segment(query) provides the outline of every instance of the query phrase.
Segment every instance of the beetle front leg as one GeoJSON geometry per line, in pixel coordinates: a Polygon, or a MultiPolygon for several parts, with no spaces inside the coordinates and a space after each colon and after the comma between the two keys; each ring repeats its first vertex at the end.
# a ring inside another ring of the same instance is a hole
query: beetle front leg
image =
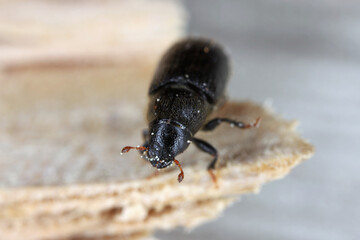
{"type": "Polygon", "coordinates": [[[217,187],[217,180],[215,175],[213,172],[214,169],[215,171],[215,167],[218,157],[217,150],[211,145],[205,141],[200,139],[194,138],[192,138],[192,142],[194,143],[196,147],[205,152],[211,154],[209,155],[213,156],[213,160],[211,162],[208,166],[208,171],[216,187],[217,187]]]}
{"type": "Polygon", "coordinates": [[[210,131],[215,129],[220,123],[225,122],[230,124],[230,126],[235,127],[246,129],[247,128],[257,127],[259,124],[261,119],[259,116],[254,122],[249,124],[245,124],[244,122],[235,121],[227,118],[216,118],[211,120],[205,124],[201,130],[206,131],[210,131]]]}

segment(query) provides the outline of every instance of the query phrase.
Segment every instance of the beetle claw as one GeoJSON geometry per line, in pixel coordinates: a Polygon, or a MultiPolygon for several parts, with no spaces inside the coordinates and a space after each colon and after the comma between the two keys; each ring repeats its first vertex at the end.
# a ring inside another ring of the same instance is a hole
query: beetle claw
{"type": "Polygon", "coordinates": [[[258,117],[253,124],[254,129],[255,128],[259,127],[260,123],[262,118],[260,117],[258,117]]]}

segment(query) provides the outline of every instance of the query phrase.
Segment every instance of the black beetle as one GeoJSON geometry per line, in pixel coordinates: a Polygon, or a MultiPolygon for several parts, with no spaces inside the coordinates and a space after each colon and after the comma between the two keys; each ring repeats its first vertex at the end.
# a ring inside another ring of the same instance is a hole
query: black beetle
{"type": "Polygon", "coordinates": [[[179,154],[183,152],[189,145],[192,141],[200,150],[210,154],[213,158],[208,167],[209,172],[214,182],[216,182],[215,174],[212,171],[215,167],[218,156],[215,148],[205,141],[194,137],[195,133],[201,129],[207,131],[215,129],[222,122],[226,122],[239,128],[248,128],[257,126],[260,119],[259,117],[253,124],[247,124],[225,118],[217,118],[207,121],[214,108],[224,97],[224,90],[228,80],[229,72],[229,60],[222,47],[218,44],[211,40],[198,38],[188,38],[174,44],[165,54],[162,58],[158,66],[149,91],[150,100],[148,109],[147,118],[149,125],[149,129],[144,131],[144,138],[145,142],[142,146],[134,147],[127,146],[123,148],[121,153],[125,153],[132,149],[138,149],[148,161],[155,167],[159,169],[170,166],[174,161],[181,171],[178,177],[180,183],[184,177],[183,171],[179,162],[174,158],[179,154]]]}

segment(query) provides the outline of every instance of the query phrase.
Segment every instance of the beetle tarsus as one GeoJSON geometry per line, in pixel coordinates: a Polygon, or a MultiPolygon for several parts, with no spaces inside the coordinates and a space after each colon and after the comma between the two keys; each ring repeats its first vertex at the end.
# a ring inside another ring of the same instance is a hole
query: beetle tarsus
{"type": "Polygon", "coordinates": [[[204,131],[209,131],[213,130],[220,125],[220,123],[226,122],[226,123],[230,124],[231,127],[236,127],[244,129],[258,127],[261,120],[261,117],[258,117],[253,123],[247,124],[243,122],[237,121],[232,120],[227,118],[216,118],[211,120],[207,123],[206,123],[202,129],[204,131]]]}
{"type": "Polygon", "coordinates": [[[208,172],[215,187],[218,188],[217,178],[214,172],[214,169],[208,168],[208,172]]]}
{"type": "Polygon", "coordinates": [[[258,117],[255,121],[251,127],[258,128],[260,125],[260,123],[262,119],[261,117],[258,117]]]}

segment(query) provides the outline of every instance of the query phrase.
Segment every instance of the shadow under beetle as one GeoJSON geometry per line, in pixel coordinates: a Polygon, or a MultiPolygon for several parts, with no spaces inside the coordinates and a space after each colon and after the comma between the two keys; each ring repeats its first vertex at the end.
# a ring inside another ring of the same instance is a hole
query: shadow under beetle
{"type": "Polygon", "coordinates": [[[216,184],[216,178],[213,172],[218,158],[217,150],[211,145],[205,141],[194,137],[195,133],[200,130],[209,131],[215,129],[220,123],[225,122],[242,129],[258,126],[260,117],[251,125],[225,118],[217,118],[207,121],[214,108],[224,97],[224,90],[228,80],[229,72],[229,60],[222,47],[213,40],[189,38],[178,42],[169,49],[162,58],[158,66],[149,90],[150,99],[147,116],[149,127],[143,134],[145,143],[141,146],[135,147],[127,146],[122,149],[121,153],[125,153],[132,149],[139,150],[143,157],[151,163],[153,167],[160,169],[170,166],[173,162],[181,169],[178,178],[179,183],[183,180],[184,174],[179,161],[174,158],[184,151],[192,142],[201,150],[211,155],[213,158],[208,167],[212,179],[216,184]]]}

